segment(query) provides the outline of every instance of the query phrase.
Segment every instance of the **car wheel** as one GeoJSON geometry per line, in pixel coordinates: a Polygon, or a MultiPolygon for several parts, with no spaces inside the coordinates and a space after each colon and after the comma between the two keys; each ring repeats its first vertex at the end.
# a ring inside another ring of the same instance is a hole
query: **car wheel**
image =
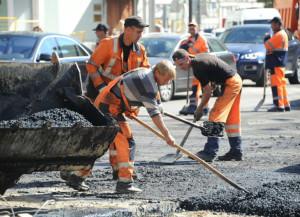
{"type": "Polygon", "coordinates": [[[300,58],[298,58],[297,61],[297,65],[295,71],[294,69],[294,73],[293,76],[288,78],[288,79],[291,85],[292,84],[299,84],[300,82],[300,58]]]}
{"type": "Polygon", "coordinates": [[[174,83],[173,81],[168,84],[166,85],[159,86],[159,90],[161,98],[162,101],[164,102],[168,101],[172,99],[174,95],[174,83]]]}

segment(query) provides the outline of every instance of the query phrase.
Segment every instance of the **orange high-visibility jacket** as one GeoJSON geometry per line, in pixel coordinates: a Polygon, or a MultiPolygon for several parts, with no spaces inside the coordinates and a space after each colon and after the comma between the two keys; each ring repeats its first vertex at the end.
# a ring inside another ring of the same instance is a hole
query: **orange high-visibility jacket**
{"type": "Polygon", "coordinates": [[[103,39],[100,43],[95,50],[86,66],[89,76],[92,81],[95,88],[99,89],[110,82],[112,80],[122,74],[133,69],[140,67],[144,67],[148,68],[150,67],[144,46],[138,43],[134,44],[132,49],[129,54],[127,65],[123,60],[123,51],[120,44],[120,39],[124,36],[120,35],[119,37],[111,37],[103,39]]]}
{"type": "Polygon", "coordinates": [[[188,48],[188,52],[193,55],[197,55],[196,54],[209,52],[209,50],[208,45],[206,40],[201,34],[197,33],[195,41],[191,35],[188,39],[188,43],[193,42],[193,46],[192,46],[188,48]]]}
{"type": "Polygon", "coordinates": [[[272,69],[275,67],[283,67],[286,65],[288,48],[288,37],[285,31],[282,29],[274,34],[271,38],[264,43],[266,50],[267,53],[266,58],[266,68],[272,69]]]}

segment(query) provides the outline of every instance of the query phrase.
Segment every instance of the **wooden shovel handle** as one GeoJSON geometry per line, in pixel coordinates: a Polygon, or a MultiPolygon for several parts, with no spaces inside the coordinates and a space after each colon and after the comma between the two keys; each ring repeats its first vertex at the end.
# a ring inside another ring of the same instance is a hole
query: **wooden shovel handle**
{"type": "MultiPolygon", "coordinates": [[[[176,144],[174,144],[174,146],[175,148],[193,159],[204,166],[215,174],[223,180],[235,188],[239,190],[243,190],[244,192],[249,193],[246,189],[237,184],[228,178],[219,171],[203,160],[195,155],[184,148],[176,144]]],[[[165,137],[159,132],[141,120],[136,117],[133,117],[134,120],[152,132],[165,141],[166,141],[165,137]]]]}

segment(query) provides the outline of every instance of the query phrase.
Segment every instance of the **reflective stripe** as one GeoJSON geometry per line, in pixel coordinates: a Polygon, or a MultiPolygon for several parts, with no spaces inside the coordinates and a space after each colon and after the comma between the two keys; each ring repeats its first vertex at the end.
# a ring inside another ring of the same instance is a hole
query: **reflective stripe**
{"type": "Polygon", "coordinates": [[[277,48],[275,49],[271,50],[273,51],[288,51],[288,49],[286,48],[277,48]]]}
{"type": "Polygon", "coordinates": [[[228,133],[227,131],[227,136],[230,137],[236,137],[241,136],[241,133],[240,132],[236,133],[228,133]]]}
{"type": "Polygon", "coordinates": [[[142,61],[138,60],[137,61],[137,67],[140,67],[142,61]]]}
{"type": "Polygon", "coordinates": [[[113,56],[110,60],[105,70],[102,70],[104,69],[100,66],[98,69],[98,72],[103,76],[110,79],[111,80],[112,80],[118,77],[118,76],[111,74],[112,67],[115,65],[116,61],[116,56],[118,55],[117,51],[118,53],[118,37],[113,37],[113,56]]]}
{"type": "Polygon", "coordinates": [[[109,153],[110,156],[117,156],[117,151],[115,150],[110,150],[109,153]]]}
{"type": "Polygon", "coordinates": [[[112,165],[112,167],[114,171],[118,171],[118,166],[116,165],[112,165]]]}
{"type": "Polygon", "coordinates": [[[125,168],[134,168],[134,163],[132,162],[120,162],[122,163],[118,163],[118,169],[125,168]]]}
{"type": "Polygon", "coordinates": [[[97,69],[98,67],[98,65],[90,58],[87,63],[88,64],[95,66],[97,69]]]}
{"type": "Polygon", "coordinates": [[[284,99],[284,97],[280,96],[274,96],[273,99],[274,100],[284,99]]]}
{"type": "Polygon", "coordinates": [[[225,129],[227,130],[234,129],[240,129],[240,125],[238,124],[235,124],[231,125],[225,125],[225,129]]]}
{"type": "Polygon", "coordinates": [[[131,183],[132,181],[132,179],[130,178],[119,177],[118,180],[120,182],[131,183]]]}

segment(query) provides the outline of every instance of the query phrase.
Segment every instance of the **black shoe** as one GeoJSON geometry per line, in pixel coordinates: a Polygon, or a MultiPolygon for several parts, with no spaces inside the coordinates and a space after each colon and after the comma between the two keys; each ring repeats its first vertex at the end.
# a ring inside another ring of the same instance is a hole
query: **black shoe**
{"type": "Polygon", "coordinates": [[[284,108],[280,108],[275,106],[267,110],[267,112],[283,112],[286,110],[284,108]]]}
{"type": "Polygon", "coordinates": [[[192,104],[191,103],[188,107],[186,112],[188,113],[186,114],[192,114],[192,116],[195,112],[197,108],[197,106],[192,104]]]}
{"type": "MultiPolygon", "coordinates": [[[[114,170],[113,169],[112,177],[113,175],[113,180],[118,180],[118,171],[114,170]]],[[[136,172],[134,171],[132,176],[133,180],[137,180],[138,178],[138,176],[136,172]]]]}
{"type": "Polygon", "coordinates": [[[215,154],[211,154],[204,151],[200,151],[195,154],[195,155],[202,159],[203,160],[207,162],[213,162],[213,160],[214,160],[216,156],[215,154]]]}
{"type": "Polygon", "coordinates": [[[243,154],[239,152],[235,153],[230,151],[228,152],[224,155],[223,156],[219,156],[218,159],[220,161],[230,161],[234,160],[237,161],[241,161],[243,160],[242,155],[243,154]]]}
{"type": "Polygon", "coordinates": [[[142,190],[134,186],[133,187],[133,183],[127,183],[121,182],[117,182],[116,189],[116,193],[125,194],[129,194],[138,193],[142,192],[142,190]]]}
{"type": "Polygon", "coordinates": [[[187,115],[188,113],[187,112],[188,106],[185,105],[179,112],[179,114],[183,115],[187,115]]]}
{"type": "Polygon", "coordinates": [[[72,181],[69,181],[65,183],[67,184],[67,185],[72,188],[78,191],[87,191],[89,190],[89,186],[83,181],[76,182],[72,181]]]}
{"type": "Polygon", "coordinates": [[[286,107],[283,109],[287,112],[290,112],[291,111],[291,107],[286,107]]]}
{"type": "Polygon", "coordinates": [[[89,186],[84,182],[84,178],[80,177],[65,171],[61,171],[60,176],[63,180],[65,180],[67,185],[72,188],[79,191],[87,191],[89,190],[89,186]]]}

